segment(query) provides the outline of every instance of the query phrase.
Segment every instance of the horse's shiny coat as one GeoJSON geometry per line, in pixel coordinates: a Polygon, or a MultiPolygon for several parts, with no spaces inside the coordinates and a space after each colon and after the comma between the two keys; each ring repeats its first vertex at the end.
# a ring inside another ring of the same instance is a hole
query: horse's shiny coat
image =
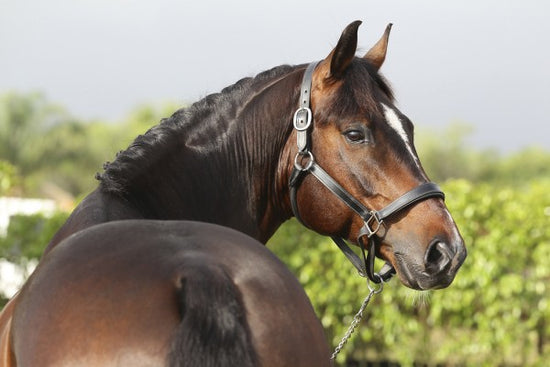
{"type": "Polygon", "coordinates": [[[248,236],[221,226],[203,223],[171,221],[129,220],[98,225],[73,235],[52,250],[23,288],[14,316],[13,349],[18,366],[155,366],[178,365],[177,345],[172,344],[178,333],[192,330],[196,335],[185,340],[193,346],[181,348],[192,351],[193,355],[184,356],[189,364],[195,366],[241,365],[284,366],[329,366],[329,353],[322,329],[301,286],[283,264],[263,246],[248,236]],[[238,348],[239,338],[247,339],[256,351],[251,363],[230,358],[231,351],[224,350],[238,348]],[[234,331],[234,324],[246,319],[244,330],[234,331]],[[32,292],[33,288],[50,290],[48,292],[32,292]],[[211,325],[220,321],[221,326],[211,325]]]}
{"type": "MultiPolygon", "coordinates": [[[[111,365],[230,366],[328,366],[328,349],[320,326],[307,299],[294,278],[258,241],[264,244],[280,225],[291,216],[288,182],[296,153],[296,135],[291,126],[305,66],[280,66],[253,78],[248,78],[173,115],[137,139],[100,174],[101,185],[81,203],[51,241],[36,272],[0,316],[0,361],[2,367],[25,366],[111,365]],[[231,228],[195,223],[189,221],[207,222],[231,228]],[[234,229],[250,237],[235,234],[234,229]]],[[[428,180],[412,145],[412,123],[395,108],[391,91],[378,72],[385,58],[389,30],[364,58],[355,57],[359,21],[346,27],[335,49],[320,63],[313,75],[311,102],[315,122],[311,134],[311,150],[327,172],[366,207],[380,209],[409,190],[428,180]]],[[[418,290],[448,287],[467,254],[459,233],[441,198],[430,198],[387,220],[377,238],[377,255],[392,263],[403,283],[418,290]]],[[[363,223],[360,218],[311,177],[305,177],[298,190],[297,203],[303,221],[316,232],[355,240],[363,223]]]]}

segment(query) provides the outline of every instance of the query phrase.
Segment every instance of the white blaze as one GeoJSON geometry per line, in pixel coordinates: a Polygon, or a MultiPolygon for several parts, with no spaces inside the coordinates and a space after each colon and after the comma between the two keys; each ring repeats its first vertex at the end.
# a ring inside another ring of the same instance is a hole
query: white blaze
{"type": "Polygon", "coordinates": [[[382,103],[381,104],[384,110],[384,115],[390,127],[394,129],[404,142],[407,149],[417,166],[420,167],[420,163],[417,157],[412,148],[412,145],[406,133],[402,122],[394,110],[382,103]]]}

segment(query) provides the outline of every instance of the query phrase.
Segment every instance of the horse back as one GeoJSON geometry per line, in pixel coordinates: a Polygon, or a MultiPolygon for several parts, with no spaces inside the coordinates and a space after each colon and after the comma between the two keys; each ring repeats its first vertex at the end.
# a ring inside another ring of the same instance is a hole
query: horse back
{"type": "Polygon", "coordinates": [[[18,366],[97,366],[131,365],[136,366],[317,366],[328,365],[329,355],[321,326],[303,289],[284,265],[263,246],[251,238],[235,231],[214,225],[190,222],[118,221],[95,226],[69,237],[46,255],[21,292],[14,315],[12,327],[13,352],[18,366]]]}

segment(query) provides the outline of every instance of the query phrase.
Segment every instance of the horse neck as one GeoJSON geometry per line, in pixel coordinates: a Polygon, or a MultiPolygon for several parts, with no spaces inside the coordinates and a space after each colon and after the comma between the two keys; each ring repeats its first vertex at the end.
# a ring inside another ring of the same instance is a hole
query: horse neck
{"type": "Polygon", "coordinates": [[[291,117],[296,104],[298,77],[291,77],[296,73],[290,73],[257,86],[236,100],[223,99],[204,116],[192,109],[180,111],[160,125],[178,126],[159,148],[165,152],[152,160],[145,162],[146,171],[125,183],[122,192],[129,208],[137,209],[141,217],[152,219],[203,221],[227,226],[245,233],[265,243],[282,222],[289,217],[288,210],[282,206],[286,184],[285,169],[289,161],[284,152],[291,129],[291,117]]]}

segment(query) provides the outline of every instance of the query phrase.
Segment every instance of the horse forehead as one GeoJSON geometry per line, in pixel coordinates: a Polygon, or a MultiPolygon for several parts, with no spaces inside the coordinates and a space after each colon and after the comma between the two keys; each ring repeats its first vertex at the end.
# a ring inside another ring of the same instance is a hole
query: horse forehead
{"type": "Polygon", "coordinates": [[[382,108],[383,106],[384,117],[389,126],[395,131],[404,142],[408,145],[409,143],[409,138],[404,128],[402,121],[394,109],[390,107],[383,103],[381,103],[382,108]]]}
{"type": "Polygon", "coordinates": [[[402,140],[408,152],[413,160],[417,166],[421,166],[420,165],[418,158],[414,151],[411,140],[405,130],[402,120],[394,109],[390,107],[383,103],[381,103],[384,113],[384,117],[390,128],[392,128],[402,140]]]}

